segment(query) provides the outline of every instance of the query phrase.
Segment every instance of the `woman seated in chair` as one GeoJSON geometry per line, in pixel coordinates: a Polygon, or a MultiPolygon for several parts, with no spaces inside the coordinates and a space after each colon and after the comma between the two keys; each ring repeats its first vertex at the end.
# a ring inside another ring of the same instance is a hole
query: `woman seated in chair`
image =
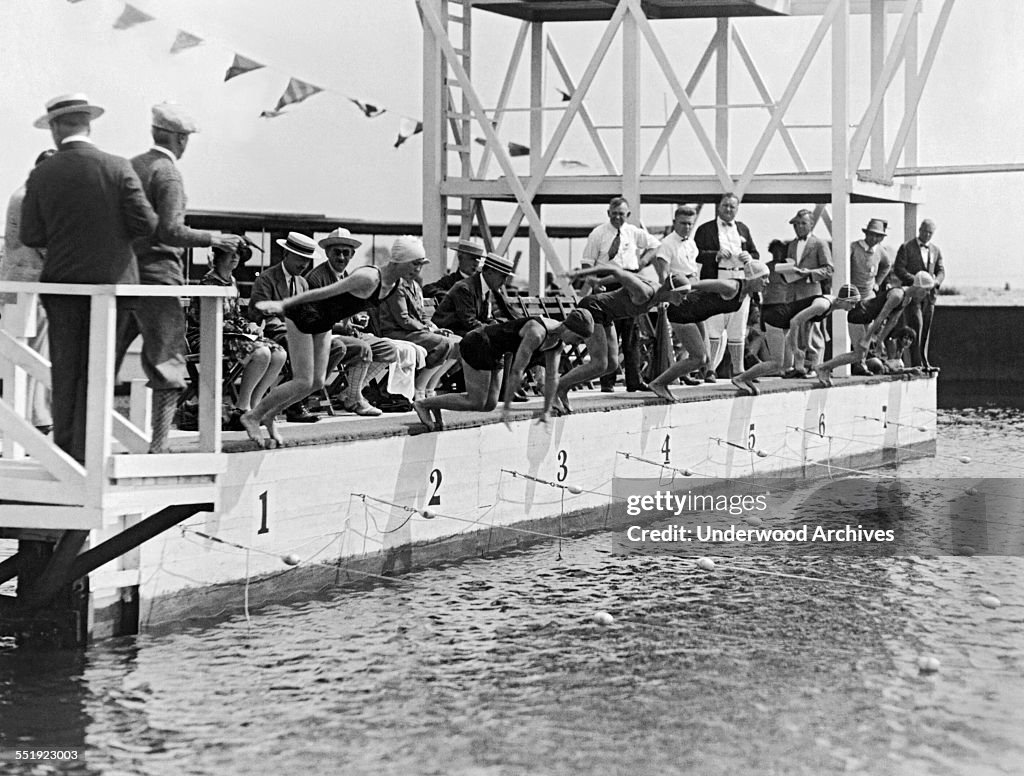
{"type": "MultiPolygon", "coordinates": [[[[245,365],[236,401],[224,425],[224,430],[239,431],[245,430],[240,421],[241,416],[252,408],[276,383],[287,358],[285,350],[278,344],[263,337],[259,326],[248,319],[241,310],[237,296],[223,299],[223,353],[231,362],[245,365]]],[[[238,251],[225,248],[213,248],[210,271],[201,279],[200,284],[238,288],[233,273],[241,261],[238,251]]],[[[189,317],[189,342],[192,352],[198,352],[199,328],[198,303],[194,299],[189,317]]],[[[248,251],[244,243],[241,249],[248,251]]]]}
{"type": "Polygon", "coordinates": [[[589,311],[577,309],[570,312],[562,322],[543,317],[522,318],[485,325],[472,330],[462,339],[461,354],[467,391],[463,394],[447,394],[415,401],[414,408],[422,424],[430,430],[442,429],[441,410],[489,412],[496,407],[502,382],[504,357],[506,353],[514,354],[502,412],[502,421],[506,419],[513,396],[518,391],[525,371],[531,366],[543,363],[545,370],[544,404],[536,419],[545,422],[551,411],[558,383],[559,363],[563,345],[581,344],[594,334],[594,320],[589,311]]]}

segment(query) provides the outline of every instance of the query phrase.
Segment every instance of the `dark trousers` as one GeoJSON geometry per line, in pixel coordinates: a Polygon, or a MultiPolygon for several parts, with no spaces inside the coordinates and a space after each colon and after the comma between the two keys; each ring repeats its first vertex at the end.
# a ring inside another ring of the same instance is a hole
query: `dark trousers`
{"type": "Polygon", "coordinates": [[[920,301],[914,301],[909,304],[903,314],[903,322],[916,333],[915,342],[910,346],[911,366],[917,367],[921,366],[926,367],[930,366],[928,359],[928,344],[935,304],[934,299],[927,297],[920,301]]]}
{"type": "MultiPolygon", "coordinates": [[[[623,319],[614,321],[615,329],[619,337],[619,349],[623,359],[623,369],[625,376],[625,382],[627,389],[637,390],[642,382],[640,372],[640,357],[636,323],[634,319],[623,319]]],[[[611,388],[616,383],[617,365],[609,365],[611,371],[600,377],[600,385],[604,388],[611,388]]]]}
{"type": "Polygon", "coordinates": [[[143,338],[141,358],[142,368],[148,379],[148,387],[154,390],[180,390],[186,387],[185,347],[186,325],[184,313],[179,299],[171,297],[153,297],[134,301],[134,309],[131,315],[119,316],[116,351],[116,370],[119,371],[129,345],[141,334],[143,338]]]}
{"type": "MultiPolygon", "coordinates": [[[[41,295],[41,299],[50,324],[49,335],[51,365],[53,432],[55,444],[81,464],[85,461],[87,399],[90,324],[90,297],[41,295]]],[[[121,328],[125,318],[132,313],[119,299],[117,326],[121,328]]]]}

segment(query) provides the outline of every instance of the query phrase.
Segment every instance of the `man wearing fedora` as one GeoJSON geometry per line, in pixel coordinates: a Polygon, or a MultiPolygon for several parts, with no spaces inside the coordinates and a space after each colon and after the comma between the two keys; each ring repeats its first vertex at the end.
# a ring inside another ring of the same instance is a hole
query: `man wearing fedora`
{"type": "Polygon", "coordinates": [[[423,290],[424,297],[438,300],[450,291],[457,283],[470,277],[479,270],[485,253],[483,247],[475,241],[461,238],[453,247],[456,253],[457,266],[454,271],[441,277],[438,281],[424,285],[423,290]]]}
{"type": "MultiPolygon", "coordinates": [[[[280,301],[309,289],[308,282],[304,275],[312,265],[312,259],[316,254],[317,244],[311,238],[296,232],[289,232],[287,238],[274,240],[283,250],[283,256],[280,262],[271,265],[258,276],[252,288],[247,313],[249,319],[262,324],[264,335],[287,349],[286,326],[283,314],[275,313],[264,313],[256,305],[264,301],[280,301]]],[[[288,422],[301,423],[315,423],[320,419],[306,408],[304,398],[285,408],[285,417],[288,422]]],[[[332,352],[328,358],[339,364],[344,356],[343,343],[332,341],[332,352]]]]}
{"type": "MultiPolygon", "coordinates": [[[[91,121],[104,113],[103,108],[93,105],[83,93],[57,97],[46,104],[46,112],[33,126],[50,131],[59,152],[31,170],[22,207],[21,240],[27,246],[47,250],[39,281],[54,283],[106,284],[138,283],[138,271],[131,240],[151,236],[157,227],[157,216],[145,195],[141,183],[128,160],[100,151],[90,138],[91,121]]],[[[40,295],[49,323],[52,384],[53,429],[55,443],[78,461],[84,464],[90,327],[90,300],[88,296],[40,295]]],[[[118,319],[125,317],[130,303],[118,299],[118,319]]]]}
{"type": "MultiPolygon", "coordinates": [[[[338,338],[345,346],[342,363],[348,383],[344,393],[339,396],[343,409],[363,416],[376,416],[381,414],[381,410],[369,403],[363,396],[363,389],[387,371],[388,365],[398,360],[398,351],[394,341],[358,330],[350,318],[336,323],[332,330],[332,338],[338,338]]],[[[310,289],[328,286],[348,276],[347,268],[355,252],[362,243],[351,235],[348,229],[339,227],[318,242],[328,259],[307,272],[306,279],[310,289]]],[[[335,365],[329,362],[327,374],[331,374],[335,365]]]]}
{"type": "Polygon", "coordinates": [[[902,245],[898,250],[892,272],[904,286],[912,285],[917,274],[923,270],[934,276],[935,285],[929,293],[909,304],[904,315],[906,325],[914,331],[916,338],[910,349],[912,366],[931,369],[927,354],[930,329],[933,316],[936,296],[945,276],[941,250],[930,241],[937,227],[932,219],[926,219],[921,222],[917,238],[902,245]]]}
{"type": "MultiPolygon", "coordinates": [[[[196,122],[180,107],[170,103],[162,103],[152,107],[151,132],[153,144],[149,150],[130,160],[159,219],[155,236],[135,240],[134,247],[139,266],[140,283],[148,285],[185,285],[184,247],[209,247],[236,251],[242,239],[235,235],[216,235],[210,232],[192,229],[185,225],[186,199],[182,177],[176,163],[184,155],[190,136],[199,131],[196,122]]],[[[136,305],[133,312],[118,329],[117,362],[119,366],[132,340],[141,334],[143,338],[141,361],[149,386],[153,391],[150,453],[167,453],[167,440],[180,392],[186,387],[185,348],[185,317],[179,298],[155,297],[136,305]]]]}
{"type": "MultiPolygon", "coordinates": [[[[892,259],[889,249],[881,244],[887,235],[887,220],[872,218],[863,230],[864,238],[853,242],[850,249],[850,283],[857,288],[864,303],[872,300],[884,285],[892,267],[892,259]]],[[[848,329],[851,342],[858,343],[863,339],[866,332],[866,326],[848,321],[848,329]]],[[[868,374],[860,363],[855,363],[851,369],[852,373],[861,375],[868,374]]]]}
{"type": "Polygon", "coordinates": [[[513,317],[501,290],[514,271],[513,263],[506,258],[490,252],[485,258],[481,269],[469,277],[456,283],[438,305],[431,320],[440,327],[448,329],[461,337],[477,327],[492,323],[499,319],[509,320],[513,317]]]}

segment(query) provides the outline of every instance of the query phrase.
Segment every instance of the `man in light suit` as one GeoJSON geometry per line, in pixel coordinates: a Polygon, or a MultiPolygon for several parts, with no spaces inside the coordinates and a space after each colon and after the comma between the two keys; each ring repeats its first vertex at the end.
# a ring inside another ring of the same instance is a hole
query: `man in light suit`
{"type": "MultiPolygon", "coordinates": [[[[796,270],[792,280],[786,281],[787,303],[823,294],[822,284],[832,277],[834,269],[830,250],[826,242],[811,233],[814,225],[813,212],[802,208],[790,221],[795,233],[795,239],[788,244],[786,258],[796,264],[796,270]]],[[[795,364],[796,370],[804,369],[810,373],[824,356],[825,339],[822,329],[824,323],[812,324],[808,334],[807,364],[795,364]]]]}
{"type": "MultiPolygon", "coordinates": [[[[29,175],[22,211],[21,240],[27,246],[48,250],[39,281],[57,283],[107,284],[138,283],[139,275],[131,241],[154,234],[158,219],[129,160],[99,151],[90,139],[91,121],[104,113],[81,93],[58,97],[46,104],[46,114],[35,122],[36,128],[49,128],[59,153],[37,166],[29,175]]],[[[51,357],[54,442],[79,462],[84,462],[87,405],[90,317],[90,297],[45,294],[40,297],[48,317],[51,357]]],[[[120,324],[127,312],[119,303],[118,316],[120,324]]]]}
{"type": "Polygon", "coordinates": [[[916,339],[911,348],[912,366],[919,366],[930,370],[927,349],[936,296],[945,276],[941,250],[930,241],[937,227],[931,219],[924,219],[920,225],[917,238],[906,243],[899,248],[893,267],[893,273],[904,286],[912,285],[917,272],[927,271],[934,277],[935,283],[931,291],[920,300],[916,300],[908,306],[904,314],[904,322],[916,333],[916,339]]]}
{"type": "MultiPolygon", "coordinates": [[[[697,228],[694,237],[698,250],[697,261],[701,266],[700,280],[721,278],[744,279],[743,266],[751,260],[758,260],[759,256],[748,227],[736,219],[740,199],[734,193],[725,193],[717,206],[717,217],[697,228]]],[[[733,374],[744,372],[744,349],[750,301],[746,296],[739,311],[726,315],[717,315],[707,321],[708,352],[711,358],[705,378],[708,382],[714,382],[714,371],[724,357],[723,339],[727,343],[733,374]]]]}

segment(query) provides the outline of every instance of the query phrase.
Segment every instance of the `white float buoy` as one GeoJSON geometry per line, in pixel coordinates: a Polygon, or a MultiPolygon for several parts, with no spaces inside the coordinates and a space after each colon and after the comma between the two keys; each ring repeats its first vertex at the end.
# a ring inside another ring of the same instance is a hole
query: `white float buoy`
{"type": "Polygon", "coordinates": [[[964,491],[966,495],[973,496],[978,494],[978,490],[973,487],[969,487],[964,491]]]}
{"type": "Polygon", "coordinates": [[[965,456],[960,456],[958,460],[962,463],[967,464],[971,462],[971,457],[969,456],[963,455],[965,456]]]}
{"type": "Polygon", "coordinates": [[[592,616],[592,620],[597,624],[603,627],[611,626],[615,621],[613,616],[609,613],[605,611],[598,611],[592,616]]]}
{"type": "Polygon", "coordinates": [[[715,563],[711,559],[706,557],[702,557],[697,560],[697,566],[702,569],[708,571],[713,571],[715,568],[715,563]]]}
{"type": "Polygon", "coordinates": [[[747,523],[753,526],[759,526],[763,524],[763,520],[759,517],[754,515],[751,515],[744,518],[747,523]]]}
{"type": "Polygon", "coordinates": [[[421,514],[424,519],[432,519],[437,516],[432,512],[428,510],[421,510],[421,514]]]}
{"type": "Polygon", "coordinates": [[[756,453],[758,457],[765,458],[769,455],[766,451],[762,450],[757,450],[756,453]]]}
{"type": "Polygon", "coordinates": [[[996,597],[991,595],[981,595],[978,599],[979,603],[987,608],[994,609],[998,608],[1001,604],[1000,600],[996,597]]]}
{"type": "Polygon", "coordinates": [[[688,469],[683,469],[682,472],[683,476],[689,477],[693,475],[692,471],[688,469]]]}
{"type": "Polygon", "coordinates": [[[571,494],[575,494],[577,495],[582,493],[582,489],[578,487],[574,486],[569,486],[566,488],[571,494]]]}
{"type": "Polygon", "coordinates": [[[281,557],[282,562],[290,566],[296,566],[300,564],[301,560],[298,555],[292,554],[288,554],[281,557]]]}
{"type": "Polygon", "coordinates": [[[925,674],[938,672],[941,666],[940,662],[937,658],[930,656],[922,656],[917,659],[917,664],[920,672],[925,674]]]}

